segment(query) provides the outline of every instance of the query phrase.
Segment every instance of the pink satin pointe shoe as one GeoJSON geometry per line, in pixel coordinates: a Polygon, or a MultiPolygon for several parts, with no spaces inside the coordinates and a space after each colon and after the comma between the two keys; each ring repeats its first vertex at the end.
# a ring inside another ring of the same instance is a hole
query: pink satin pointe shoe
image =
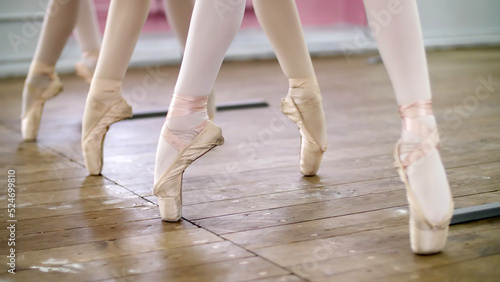
{"type": "Polygon", "coordinates": [[[80,61],[75,64],[75,66],[76,74],[82,78],[82,79],[88,83],[92,82],[91,81],[96,67],[99,54],[99,50],[94,51],[84,52],[80,61]]]}
{"type": "MultiPolygon", "coordinates": [[[[173,222],[180,220],[182,213],[182,180],[185,169],[193,162],[215,147],[223,144],[224,140],[221,129],[209,120],[207,120],[193,130],[199,132],[193,140],[187,143],[170,130],[165,123],[162,130],[161,138],[178,151],[177,155],[166,171],[163,172],[154,185],[154,193],[158,198],[158,202],[161,216],[164,221],[173,222]]],[[[160,141],[159,146],[162,146],[160,141]]]]}
{"type": "Polygon", "coordinates": [[[439,145],[439,139],[437,128],[431,129],[423,123],[416,119],[420,117],[432,115],[431,100],[425,100],[416,102],[410,105],[400,106],[400,114],[403,120],[403,126],[404,130],[418,135],[422,137],[422,141],[416,144],[412,143],[404,143],[401,139],[397,142],[394,152],[395,165],[402,181],[405,185],[406,189],[410,212],[409,225],[410,233],[411,249],[415,254],[428,255],[441,252],[444,248],[446,243],[450,221],[453,214],[453,204],[450,191],[450,204],[447,212],[441,220],[437,220],[432,221],[427,218],[410,184],[409,176],[411,176],[410,170],[419,164],[418,162],[432,153],[437,153],[437,149],[439,145]],[[401,154],[406,154],[405,158],[401,159],[401,154]]]}
{"type": "Polygon", "coordinates": [[[103,145],[105,136],[111,124],[112,124],[127,118],[132,117],[132,108],[121,95],[121,87],[117,87],[111,91],[101,91],[105,96],[107,92],[115,92],[111,101],[104,102],[96,100],[90,94],[87,99],[83,118],[82,139],[82,148],[85,165],[90,175],[98,175],[101,173],[103,164],[103,145]]]}
{"type": "Polygon", "coordinates": [[[55,71],[54,66],[41,62],[34,62],[30,68],[30,73],[24,85],[22,101],[21,128],[23,139],[26,141],[32,141],[36,140],[44,105],[46,101],[58,95],[62,90],[62,85],[60,80],[55,71]]]}
{"type": "Polygon", "coordinates": [[[321,163],[323,154],[326,150],[326,136],[324,142],[322,142],[313,136],[319,136],[312,133],[313,127],[321,134],[325,134],[324,119],[321,96],[319,94],[315,95],[299,105],[296,102],[293,97],[295,92],[306,91],[317,91],[313,90],[298,88],[291,88],[288,95],[282,99],[280,106],[280,110],[291,120],[296,123],[299,129],[301,146],[300,149],[300,171],[305,176],[311,176],[316,175],[321,163]]]}

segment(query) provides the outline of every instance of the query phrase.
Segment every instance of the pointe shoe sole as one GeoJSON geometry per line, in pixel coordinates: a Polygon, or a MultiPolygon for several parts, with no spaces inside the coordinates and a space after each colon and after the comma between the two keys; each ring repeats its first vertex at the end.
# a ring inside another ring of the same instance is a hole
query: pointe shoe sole
{"type": "Polygon", "coordinates": [[[298,126],[300,135],[300,141],[301,145],[299,159],[300,157],[300,171],[305,176],[315,176],[322,162],[322,158],[326,148],[322,148],[315,142],[310,142],[315,139],[307,129],[303,118],[295,103],[291,97],[288,95],[281,100],[280,109],[283,114],[284,114],[298,126]]]}
{"type": "Polygon", "coordinates": [[[160,213],[162,220],[168,222],[176,222],[180,220],[182,215],[182,179],[185,169],[193,162],[204,155],[217,146],[223,145],[224,141],[220,129],[216,125],[209,121],[204,129],[189,143],[180,151],[169,168],[158,180],[154,187],[154,192],[156,196],[157,194],[160,213]],[[161,198],[158,194],[162,194],[161,198]]]}
{"type": "Polygon", "coordinates": [[[59,81],[57,80],[52,82],[44,92],[41,97],[35,98],[35,100],[26,113],[21,119],[21,131],[24,141],[32,142],[36,140],[38,133],[39,127],[44,106],[46,101],[57,96],[62,92],[63,88],[59,81]]]}
{"type": "Polygon", "coordinates": [[[90,175],[100,175],[103,167],[103,145],[107,131],[112,124],[130,117],[132,117],[132,109],[122,97],[121,99],[111,104],[94,127],[82,143],[83,154],[86,167],[90,175]]]}
{"type": "Polygon", "coordinates": [[[449,225],[453,211],[453,204],[451,205],[447,216],[443,221],[438,224],[432,225],[424,219],[416,219],[415,216],[423,217],[422,212],[417,210],[420,209],[413,204],[410,204],[416,201],[411,190],[406,174],[399,158],[399,141],[394,150],[393,157],[395,161],[395,165],[401,180],[404,184],[407,192],[407,198],[410,205],[410,216],[409,225],[411,249],[416,255],[430,255],[440,253],[444,248],[446,244],[449,227],[449,225]]]}

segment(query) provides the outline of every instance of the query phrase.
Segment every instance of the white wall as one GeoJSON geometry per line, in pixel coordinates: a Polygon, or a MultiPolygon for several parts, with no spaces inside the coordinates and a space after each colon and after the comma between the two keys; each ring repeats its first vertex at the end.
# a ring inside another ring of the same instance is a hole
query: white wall
{"type": "Polygon", "coordinates": [[[36,45],[38,36],[39,35],[46,5],[49,0],[21,0],[17,1],[5,0],[0,0],[0,64],[9,61],[22,60],[30,57],[36,45]]]}
{"type": "Polygon", "coordinates": [[[498,43],[500,40],[500,0],[418,0],[422,27],[424,36],[427,42],[439,40],[448,45],[479,44],[498,43]]]}

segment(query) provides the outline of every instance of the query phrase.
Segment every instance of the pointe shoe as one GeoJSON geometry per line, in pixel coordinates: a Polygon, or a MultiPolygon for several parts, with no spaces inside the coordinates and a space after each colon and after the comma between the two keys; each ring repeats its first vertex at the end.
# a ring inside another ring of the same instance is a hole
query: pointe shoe
{"type": "Polygon", "coordinates": [[[83,121],[82,144],[82,148],[85,164],[86,167],[90,175],[100,175],[103,164],[103,147],[104,139],[110,125],[126,118],[132,117],[132,109],[125,99],[121,96],[110,103],[105,104],[92,98],[89,96],[86,103],[83,121]]]}
{"type": "Polygon", "coordinates": [[[301,105],[302,111],[300,111],[291,94],[294,91],[303,91],[303,89],[290,89],[290,93],[286,97],[282,99],[280,106],[280,110],[291,120],[296,123],[299,129],[301,139],[300,156],[300,171],[305,176],[314,176],[317,172],[320,166],[322,159],[322,157],[327,148],[320,145],[319,141],[314,138],[309,129],[309,125],[302,115],[305,111],[310,112],[317,112],[320,116],[324,123],[324,117],[321,99],[321,96],[317,95],[301,105]]]}
{"type": "Polygon", "coordinates": [[[75,66],[76,74],[82,78],[82,79],[88,83],[91,83],[92,78],[95,70],[99,54],[99,53],[98,49],[97,51],[91,51],[83,53],[82,56],[81,60],[75,64],[75,66]]]}
{"type": "Polygon", "coordinates": [[[441,252],[444,248],[446,243],[450,221],[453,214],[453,202],[451,199],[448,211],[441,221],[437,222],[433,222],[426,218],[417,198],[413,192],[408,179],[408,168],[427,155],[435,148],[437,149],[439,145],[439,138],[437,128],[432,130],[424,124],[415,119],[422,116],[432,115],[431,103],[430,100],[426,100],[416,102],[410,105],[400,106],[400,112],[405,130],[415,133],[423,137],[423,141],[407,150],[407,155],[403,160],[400,158],[402,150],[413,144],[406,144],[400,139],[395,146],[394,153],[395,166],[402,181],[405,185],[410,212],[409,225],[410,233],[411,249],[415,254],[424,255],[428,255],[441,252]]]}
{"type": "Polygon", "coordinates": [[[177,222],[182,217],[182,179],[185,169],[193,162],[215,147],[223,144],[224,140],[221,129],[209,120],[197,127],[201,130],[198,134],[191,142],[184,144],[184,141],[175,135],[167,128],[165,124],[160,138],[164,138],[167,142],[179,150],[178,154],[169,167],[158,179],[154,185],[154,193],[158,198],[158,202],[161,216],[164,221],[171,222],[177,222]]]}
{"type": "Polygon", "coordinates": [[[41,84],[47,84],[40,88],[27,81],[24,85],[22,103],[21,126],[22,136],[25,141],[35,141],[37,137],[40,122],[45,102],[50,99],[58,95],[62,90],[62,85],[60,80],[54,70],[54,66],[49,65],[41,62],[34,62],[29,73],[34,73],[34,76],[41,75],[46,75],[48,78],[48,84],[41,82],[41,84]]]}

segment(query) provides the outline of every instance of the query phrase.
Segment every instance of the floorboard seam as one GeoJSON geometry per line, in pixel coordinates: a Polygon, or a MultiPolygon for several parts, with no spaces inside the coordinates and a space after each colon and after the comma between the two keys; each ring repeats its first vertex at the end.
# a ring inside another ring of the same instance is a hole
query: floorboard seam
{"type": "MultiPolygon", "coordinates": [[[[270,210],[299,206],[306,205],[321,203],[327,202],[340,199],[342,198],[336,198],[332,199],[305,203],[286,205],[272,208],[268,208],[256,209],[250,211],[246,211],[230,213],[222,215],[206,217],[199,218],[193,219],[196,220],[204,220],[212,218],[222,217],[234,215],[242,214],[250,212],[270,210]]],[[[348,198],[356,198],[361,197],[378,194],[383,194],[389,192],[403,192],[406,190],[402,189],[400,190],[394,190],[382,192],[372,193],[366,194],[350,197],[345,197],[348,198]]],[[[466,194],[457,196],[453,196],[453,198],[458,198],[472,195],[496,192],[499,191],[496,189],[494,190],[488,191],[470,194],[466,194]]],[[[402,205],[397,205],[399,206],[395,206],[387,207],[388,208],[397,207],[402,205]]],[[[190,206],[194,206],[199,204],[192,204],[194,205],[188,205],[190,206]]],[[[407,204],[406,204],[402,206],[407,206],[407,204]]],[[[378,210],[380,209],[376,209],[374,210],[378,210]]]]}
{"type": "Polygon", "coordinates": [[[225,238],[216,233],[211,231],[200,225],[184,217],[182,217],[182,220],[184,220],[198,227],[203,229],[212,234],[225,241],[231,242],[233,244],[262,259],[272,264],[285,271],[289,272],[289,273],[307,281],[311,281],[307,279],[290,270],[285,267],[270,260],[256,253],[251,250],[244,247],[236,243],[231,240],[225,238]]]}

